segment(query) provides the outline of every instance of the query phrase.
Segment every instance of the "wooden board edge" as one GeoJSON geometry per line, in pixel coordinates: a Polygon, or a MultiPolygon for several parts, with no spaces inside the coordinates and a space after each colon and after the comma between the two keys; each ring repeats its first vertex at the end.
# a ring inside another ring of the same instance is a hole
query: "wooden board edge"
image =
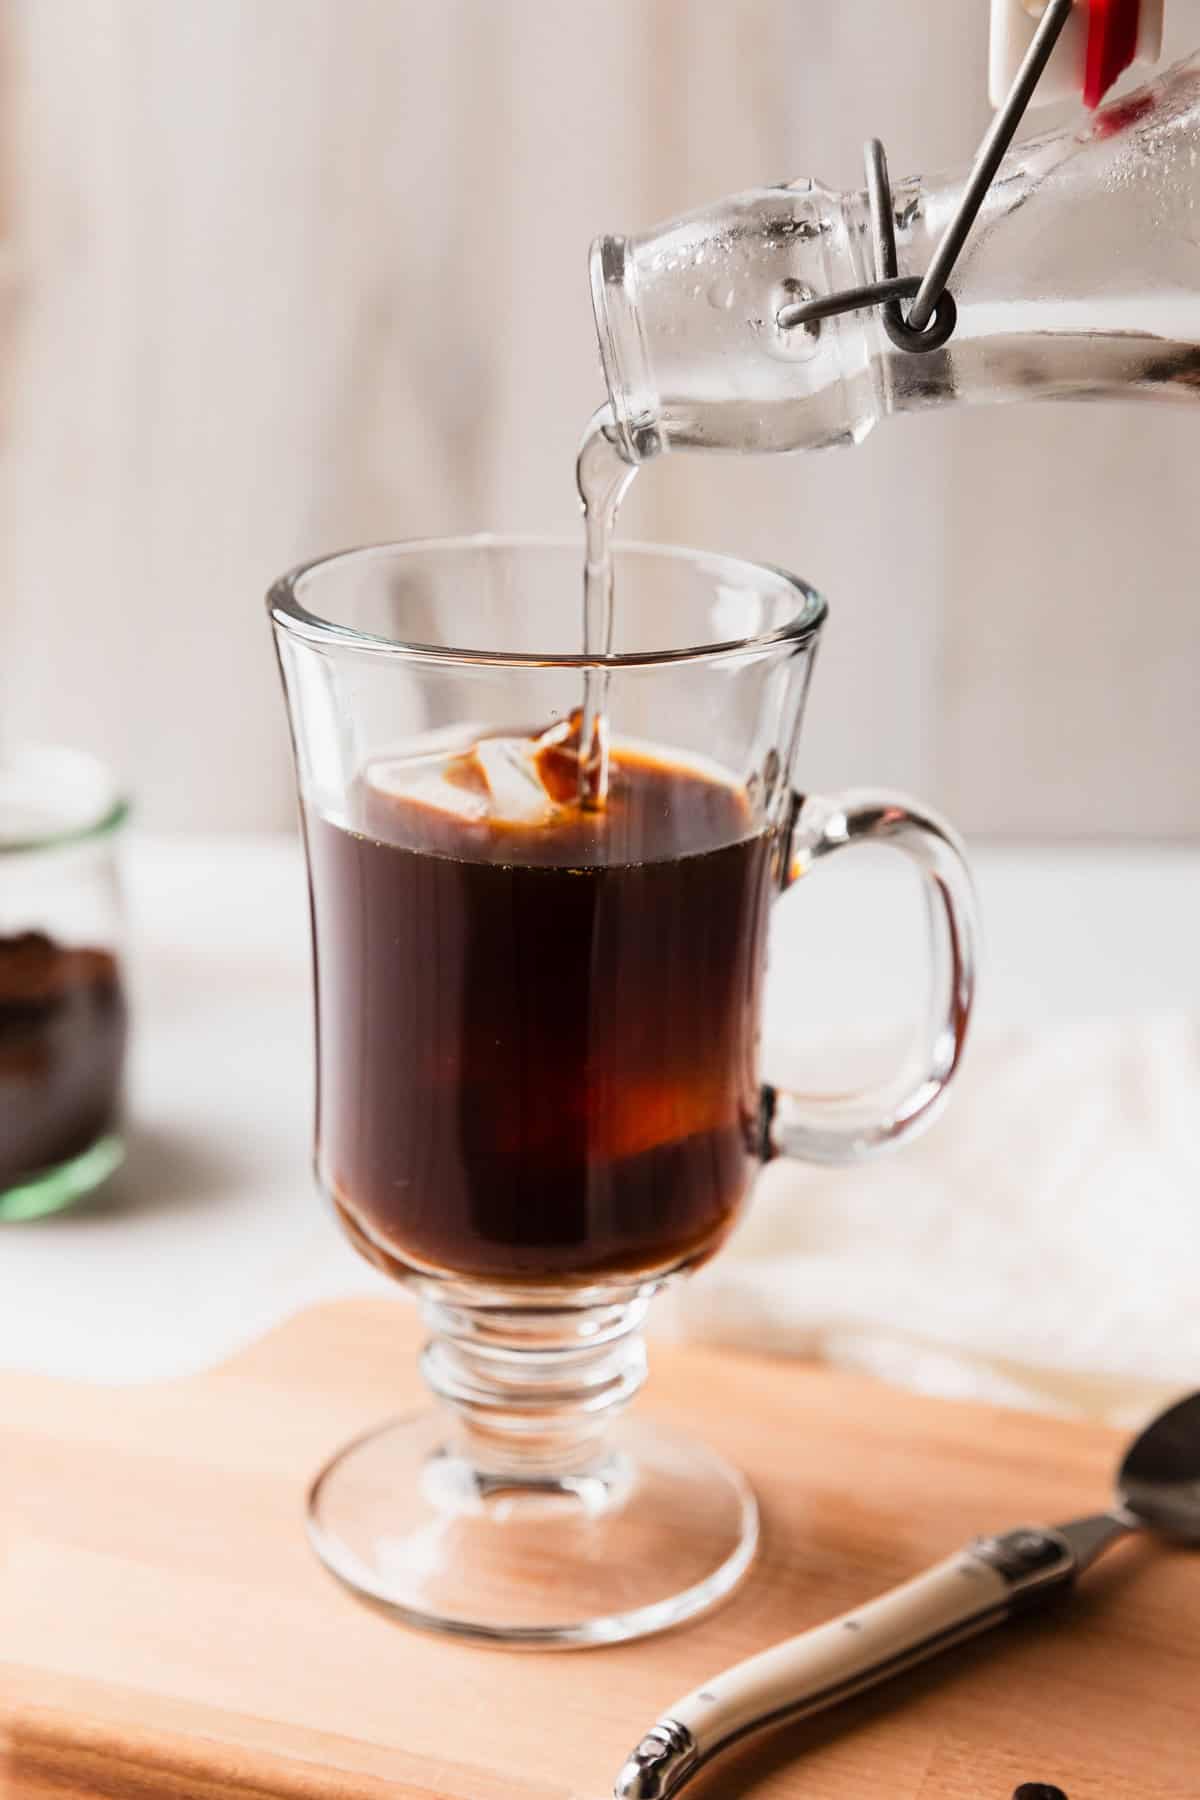
{"type": "Polygon", "coordinates": [[[157,1699],[155,1727],[145,1726],[146,1696],[117,1686],[55,1676],[55,1705],[47,1706],[36,1697],[46,1684],[37,1671],[0,1665],[0,1796],[111,1796],[113,1800],[563,1800],[561,1793],[542,1784],[522,1785],[519,1791],[479,1770],[450,1762],[438,1766],[434,1787],[428,1770],[399,1748],[365,1743],[317,1730],[302,1732],[250,1715],[214,1712],[199,1704],[157,1699]],[[298,1737],[305,1753],[296,1755],[298,1737]]]}

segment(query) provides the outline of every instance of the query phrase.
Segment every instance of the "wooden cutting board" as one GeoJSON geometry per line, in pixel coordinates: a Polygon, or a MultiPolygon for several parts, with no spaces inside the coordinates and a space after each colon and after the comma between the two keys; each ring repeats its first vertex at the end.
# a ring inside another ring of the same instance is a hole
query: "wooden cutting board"
{"type": "MultiPolygon", "coordinates": [[[[668,1701],[727,1664],[905,1579],[978,1532],[1090,1510],[1105,1499],[1118,1439],[1106,1429],[909,1396],[860,1379],[786,1361],[657,1346],[647,1404],[702,1433],[750,1472],[764,1506],[765,1548],[748,1583],[719,1611],[677,1632],[618,1649],[554,1654],[504,1654],[415,1634],[356,1604],[314,1561],[300,1528],[304,1483],[334,1445],[417,1397],[416,1323],[403,1303],[343,1302],[293,1320],[216,1372],[173,1384],[112,1391],[11,1374],[0,1381],[0,1792],[27,1800],[93,1794],[140,1800],[283,1796],[290,1800],[604,1800],[627,1750],[668,1701]]],[[[694,1785],[701,1800],[1008,1800],[1020,1781],[1058,1782],[1072,1800],[1195,1800],[1200,1791],[1200,1556],[1139,1540],[1113,1552],[1060,1614],[1008,1627],[829,1717],[743,1745],[694,1785]]]]}

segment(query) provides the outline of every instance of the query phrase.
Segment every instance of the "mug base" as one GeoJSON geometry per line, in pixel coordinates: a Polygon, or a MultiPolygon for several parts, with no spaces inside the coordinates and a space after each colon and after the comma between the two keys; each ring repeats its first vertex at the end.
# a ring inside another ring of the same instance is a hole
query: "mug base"
{"type": "Polygon", "coordinates": [[[703,1445],[638,1419],[620,1419],[606,1439],[603,1459],[573,1474],[517,1479],[482,1472],[457,1453],[448,1438],[446,1415],[432,1411],[390,1422],[350,1444],[325,1467],[310,1489],[307,1522],[310,1541],[327,1568],[356,1595],[412,1626],[505,1647],[589,1647],[633,1639],[671,1627],[705,1611],[732,1591],[753,1560],[758,1538],[758,1510],[751,1489],[737,1471],[703,1445]]]}

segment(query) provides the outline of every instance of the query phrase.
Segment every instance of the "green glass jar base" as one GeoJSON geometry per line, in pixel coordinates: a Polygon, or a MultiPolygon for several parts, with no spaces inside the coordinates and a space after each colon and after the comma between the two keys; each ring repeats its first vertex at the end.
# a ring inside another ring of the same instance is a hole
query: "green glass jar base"
{"type": "Polygon", "coordinates": [[[92,1192],[120,1166],[125,1156],[124,1141],[118,1133],[110,1133],[99,1139],[87,1150],[66,1162],[42,1171],[16,1184],[0,1189],[0,1222],[28,1221],[63,1210],[92,1192]]]}

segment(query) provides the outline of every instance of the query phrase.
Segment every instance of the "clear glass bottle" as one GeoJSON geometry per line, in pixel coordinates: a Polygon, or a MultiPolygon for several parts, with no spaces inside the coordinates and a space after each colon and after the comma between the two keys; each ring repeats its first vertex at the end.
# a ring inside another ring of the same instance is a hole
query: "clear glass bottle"
{"type": "MultiPolygon", "coordinates": [[[[1200,403],[1200,57],[1199,53],[1152,84],[1100,111],[1078,126],[1014,147],[1003,163],[949,284],[958,306],[958,327],[943,349],[913,355],[893,346],[876,308],[785,329],[777,316],[790,301],[856,287],[875,278],[866,192],[835,193],[810,180],[744,193],[633,238],[601,237],[592,250],[593,296],[605,375],[625,454],[638,462],[665,450],[788,451],[859,441],[887,414],[952,402],[1055,398],[1132,397],[1200,403]]],[[[921,276],[961,193],[964,173],[947,178],[909,178],[892,186],[900,274],[921,276]]]]}

